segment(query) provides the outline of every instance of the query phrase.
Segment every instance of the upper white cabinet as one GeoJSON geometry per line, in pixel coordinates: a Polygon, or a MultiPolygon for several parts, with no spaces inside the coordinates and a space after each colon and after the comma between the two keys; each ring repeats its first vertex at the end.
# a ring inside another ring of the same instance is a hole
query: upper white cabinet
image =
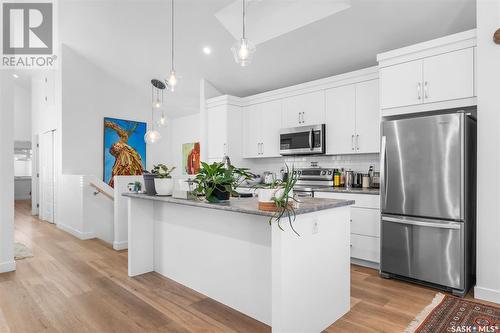
{"type": "Polygon", "coordinates": [[[356,139],[355,137],[356,152],[361,153],[376,153],[380,152],[380,118],[379,95],[379,80],[372,80],[359,83],[356,84],[356,139]]]}
{"type": "Polygon", "coordinates": [[[228,144],[227,121],[228,116],[227,113],[227,106],[217,106],[208,109],[207,111],[208,115],[207,119],[208,137],[208,159],[222,159],[227,153],[228,144]]]}
{"type": "Polygon", "coordinates": [[[245,107],[243,113],[243,122],[242,126],[243,130],[243,157],[247,158],[270,157],[275,157],[279,156],[279,132],[281,128],[282,106],[281,100],[275,100],[245,107]]]}
{"type": "Polygon", "coordinates": [[[326,116],[327,154],[374,153],[379,152],[379,140],[380,116],[378,96],[378,80],[367,81],[326,90],[326,116]]]}
{"type": "Polygon", "coordinates": [[[470,97],[474,96],[474,52],[473,48],[469,48],[423,59],[423,101],[426,103],[442,101],[470,97]]]}
{"type": "Polygon", "coordinates": [[[290,127],[298,127],[302,126],[323,124],[325,121],[325,99],[324,90],[320,90],[314,92],[301,94],[294,96],[283,98],[282,113],[283,127],[287,128],[290,127]]]}
{"type": "Polygon", "coordinates": [[[355,147],[354,143],[355,139],[356,99],[355,85],[351,84],[326,90],[326,148],[328,154],[346,154],[355,153],[355,147]]]}
{"type": "Polygon", "coordinates": [[[232,162],[238,165],[241,158],[242,143],[241,139],[242,123],[241,107],[237,104],[241,101],[236,97],[222,96],[207,101],[206,109],[207,111],[206,125],[207,131],[207,143],[202,143],[207,145],[208,162],[219,161],[226,155],[230,156],[232,162]]]}
{"type": "Polygon", "coordinates": [[[389,115],[427,111],[439,109],[476,105],[474,84],[475,52],[476,39],[475,30],[471,30],[403,48],[378,55],[380,74],[380,103],[383,115],[389,115]]]}
{"type": "Polygon", "coordinates": [[[380,100],[381,108],[388,108],[414,105],[422,103],[422,92],[423,74],[422,61],[419,60],[382,68],[380,70],[380,100]]]}

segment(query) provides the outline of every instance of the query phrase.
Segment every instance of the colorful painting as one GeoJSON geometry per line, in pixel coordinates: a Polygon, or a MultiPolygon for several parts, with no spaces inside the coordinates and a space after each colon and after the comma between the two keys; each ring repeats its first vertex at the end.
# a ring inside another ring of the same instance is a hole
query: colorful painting
{"type": "Polygon", "coordinates": [[[144,136],[147,130],[147,124],[142,122],[133,121],[111,118],[104,118],[104,181],[112,187],[114,187],[114,176],[119,175],[142,175],[143,169],[145,169],[146,157],[146,144],[144,140],[144,136]]]}
{"type": "Polygon", "coordinates": [[[194,143],[186,143],[182,145],[183,169],[183,174],[194,175],[198,173],[200,169],[200,145],[199,141],[194,143]]]}

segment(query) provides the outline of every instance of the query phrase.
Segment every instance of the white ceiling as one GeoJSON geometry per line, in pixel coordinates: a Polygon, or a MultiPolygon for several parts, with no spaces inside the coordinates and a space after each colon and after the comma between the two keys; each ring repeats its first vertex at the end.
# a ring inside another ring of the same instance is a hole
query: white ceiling
{"type": "MultiPolygon", "coordinates": [[[[235,0],[176,0],[176,70],[183,77],[176,92],[166,95],[168,113],[176,116],[197,112],[199,105],[199,79],[205,78],[212,82],[221,92],[238,96],[244,96],[375,65],[377,53],[470,29],[475,27],[475,0],[352,0],[350,8],[269,40],[258,45],[254,60],[250,67],[244,68],[237,66],[233,60],[230,49],[235,40],[214,15],[235,0]],[[202,48],[207,45],[213,49],[210,56],[203,54],[202,48]]],[[[145,100],[150,99],[150,78],[165,78],[170,68],[170,0],[115,1],[111,0],[63,0],[60,4],[60,21],[59,32],[61,41],[111,75],[136,87],[138,95],[143,95],[145,100]]],[[[325,0],[300,0],[306,3],[325,0]]],[[[289,0],[281,0],[285,7],[289,0]]],[[[247,37],[253,39],[250,30],[247,37]]]]}
{"type": "MultiPolygon", "coordinates": [[[[311,0],[307,1],[301,0],[255,0],[247,2],[246,8],[246,30],[253,43],[257,45],[307,25],[349,8],[351,5],[351,0],[311,0]]],[[[243,5],[241,0],[236,0],[219,11],[215,15],[220,22],[231,34],[235,39],[239,40],[242,36],[242,11],[243,5]]]]}

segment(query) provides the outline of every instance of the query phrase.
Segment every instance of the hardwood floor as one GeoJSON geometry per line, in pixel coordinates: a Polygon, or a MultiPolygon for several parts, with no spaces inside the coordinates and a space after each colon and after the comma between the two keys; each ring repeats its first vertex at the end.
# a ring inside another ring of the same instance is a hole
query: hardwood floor
{"type": "MultiPolygon", "coordinates": [[[[97,240],[81,241],[49,224],[38,220],[30,215],[29,202],[17,202],[16,207],[16,240],[25,244],[33,250],[34,257],[17,261],[17,272],[0,274],[0,333],[11,332],[231,332],[271,332],[269,327],[200,294],[155,273],[150,273],[134,278],[127,277],[127,251],[116,252],[109,245],[97,240]]],[[[433,299],[437,291],[400,281],[380,279],[376,271],[358,266],[352,266],[351,311],[325,332],[402,332],[411,320],[433,299]]]]}

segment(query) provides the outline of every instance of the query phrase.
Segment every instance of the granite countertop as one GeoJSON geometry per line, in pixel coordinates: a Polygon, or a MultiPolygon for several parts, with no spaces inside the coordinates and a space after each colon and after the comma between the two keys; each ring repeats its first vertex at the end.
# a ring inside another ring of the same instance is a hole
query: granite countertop
{"type": "Polygon", "coordinates": [[[362,194],[379,195],[380,193],[380,189],[376,188],[353,188],[347,189],[344,187],[323,187],[321,188],[313,188],[314,193],[315,192],[319,192],[338,193],[345,193],[358,194],[362,194]]]}
{"type": "MultiPolygon", "coordinates": [[[[174,198],[170,196],[152,196],[144,194],[128,193],[124,193],[123,196],[127,197],[175,204],[228,211],[249,214],[264,216],[272,216],[273,212],[262,211],[258,209],[258,202],[257,198],[232,198],[228,201],[219,203],[210,203],[204,200],[190,200],[174,198]]],[[[296,215],[340,207],[352,205],[356,202],[352,200],[324,199],[320,198],[299,198],[300,202],[295,209],[296,215]]]]}

